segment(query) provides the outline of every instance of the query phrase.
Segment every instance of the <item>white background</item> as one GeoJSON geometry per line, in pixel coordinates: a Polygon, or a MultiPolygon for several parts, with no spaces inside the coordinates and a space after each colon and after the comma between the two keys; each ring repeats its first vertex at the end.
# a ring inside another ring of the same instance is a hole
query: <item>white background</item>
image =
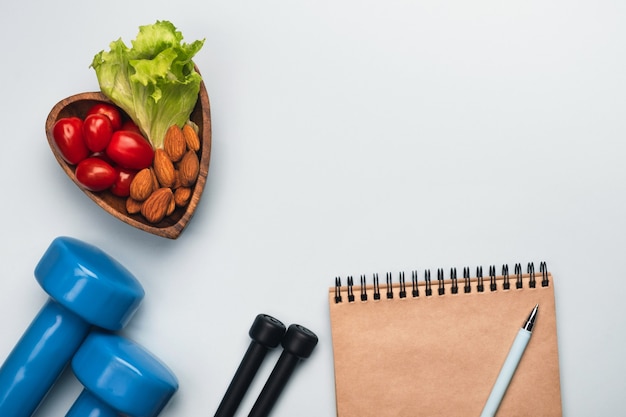
{"type": "MultiPolygon", "coordinates": [[[[249,342],[247,332],[256,313],[267,312],[287,323],[302,323],[321,339],[311,358],[300,365],[273,411],[274,416],[334,416],[333,365],[326,290],[337,276],[457,267],[546,261],[555,276],[563,404],[565,416],[623,415],[626,366],[625,250],[626,246],[626,144],[626,3],[618,0],[441,0],[413,0],[110,1],[93,5],[73,0],[25,1],[0,4],[1,151],[0,160],[2,233],[0,239],[0,358],[5,358],[46,298],[33,277],[33,268],[53,238],[65,234],[95,244],[119,260],[139,278],[146,290],[145,301],[124,334],[144,345],[169,365],[180,380],[180,389],[162,416],[190,417],[213,415],[249,342]],[[195,60],[203,74],[212,104],[213,144],[208,181],[198,210],[179,240],[169,240],[138,231],[103,212],[66,177],[49,150],[43,127],[48,113],[57,101],[75,93],[98,90],[95,72],[88,67],[94,55],[119,37],[129,43],[139,26],[160,19],[171,20],[189,41],[207,38],[195,60]]],[[[63,416],[82,388],[69,372],[65,373],[36,416],[63,416]]],[[[238,413],[246,415],[278,355],[272,352],[238,413]]]]}

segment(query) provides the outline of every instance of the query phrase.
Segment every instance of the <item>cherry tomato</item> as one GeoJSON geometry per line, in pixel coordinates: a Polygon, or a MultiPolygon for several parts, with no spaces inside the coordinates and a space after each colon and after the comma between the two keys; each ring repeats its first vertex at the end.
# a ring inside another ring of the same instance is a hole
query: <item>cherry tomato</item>
{"type": "Polygon", "coordinates": [[[113,126],[109,118],[105,115],[101,113],[88,115],[84,120],[83,125],[83,135],[87,148],[93,152],[99,152],[104,150],[108,144],[113,134],[113,126]]]}
{"type": "Polygon", "coordinates": [[[115,162],[107,155],[105,151],[101,151],[99,152],[95,152],[90,155],[90,157],[95,157],[101,159],[106,162],[110,165],[115,167],[115,162]]]}
{"type": "Polygon", "coordinates": [[[142,134],[141,131],[137,125],[131,120],[128,120],[124,122],[121,127],[120,130],[124,130],[133,131],[137,133],[142,134]]]}
{"type": "Polygon", "coordinates": [[[110,120],[114,131],[120,129],[122,124],[122,117],[120,112],[118,108],[112,104],[102,103],[97,103],[90,108],[87,113],[87,116],[94,114],[103,114],[107,116],[110,120]]]}
{"type": "Polygon", "coordinates": [[[76,180],[85,188],[91,191],[102,191],[111,187],[114,183],[117,177],[116,169],[101,159],[94,157],[90,157],[81,161],[77,166],[75,172],[76,180]]]}
{"type": "Polygon", "coordinates": [[[111,187],[110,190],[114,195],[122,197],[128,197],[130,194],[130,184],[135,176],[137,171],[119,167],[116,167],[117,176],[115,181],[111,187]]]}
{"type": "Polygon", "coordinates": [[[85,143],[83,135],[83,121],[77,117],[66,117],[58,120],[53,127],[53,136],[56,147],[63,159],[67,162],[74,165],[84,159],[89,155],[89,151],[85,143]]]}
{"type": "Polygon", "coordinates": [[[122,167],[130,169],[139,170],[149,167],[152,163],[154,155],[154,151],[150,143],[141,135],[135,132],[119,130],[113,133],[112,137],[106,149],[106,153],[114,162],[122,167]]]}

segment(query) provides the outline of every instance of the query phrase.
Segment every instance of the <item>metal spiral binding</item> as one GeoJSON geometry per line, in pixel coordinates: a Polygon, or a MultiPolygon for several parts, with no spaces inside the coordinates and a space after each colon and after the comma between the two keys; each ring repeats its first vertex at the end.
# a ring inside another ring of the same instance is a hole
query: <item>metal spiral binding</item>
{"type": "Polygon", "coordinates": [[[522,279],[522,275],[523,277],[521,265],[522,264],[516,263],[514,268],[516,277],[516,288],[518,289],[522,288],[523,284],[522,279]]]}
{"type": "Polygon", "coordinates": [[[400,288],[399,295],[400,298],[406,298],[406,288],[404,272],[400,272],[399,277],[400,288]]]}
{"type": "MultiPolygon", "coordinates": [[[[494,292],[498,290],[498,282],[501,282],[501,290],[511,290],[511,281],[508,264],[502,264],[501,278],[498,278],[495,265],[489,266],[489,291],[494,292]]],[[[478,266],[476,270],[475,276],[471,278],[470,267],[463,267],[463,292],[467,294],[472,292],[472,282],[475,281],[476,291],[480,293],[485,292],[485,286],[482,267],[478,266]]],[[[446,284],[450,283],[450,294],[458,294],[459,288],[456,268],[450,268],[449,281],[445,280],[443,268],[438,268],[437,273],[437,294],[444,297],[446,293],[446,284]]],[[[378,274],[376,272],[373,276],[373,285],[368,287],[365,274],[360,276],[360,301],[368,301],[368,288],[373,290],[373,300],[381,300],[381,292],[378,274]]],[[[533,289],[537,287],[537,278],[534,263],[528,262],[526,271],[528,288],[533,289]]],[[[520,263],[515,263],[514,268],[515,289],[522,289],[524,285],[524,274],[520,263]]],[[[420,297],[418,272],[414,269],[411,273],[411,297],[416,298],[420,297]]],[[[394,298],[394,284],[391,272],[387,273],[385,281],[385,293],[386,299],[390,300],[394,298]]],[[[425,296],[430,297],[433,293],[430,269],[425,269],[423,283],[425,296]]],[[[549,286],[549,274],[546,262],[541,261],[539,265],[539,273],[541,277],[541,287],[549,286]]],[[[398,297],[402,299],[407,298],[406,282],[404,272],[400,272],[398,276],[398,297]]],[[[335,303],[343,303],[341,291],[342,287],[341,278],[336,276],[335,281],[334,297],[335,303]]],[[[347,294],[348,302],[355,302],[354,287],[354,281],[352,276],[347,276],[347,294]]]]}
{"type": "Polygon", "coordinates": [[[350,276],[347,278],[348,284],[348,300],[349,302],[353,302],[354,301],[353,286],[353,278],[354,277],[350,276]]]}
{"type": "Polygon", "coordinates": [[[450,279],[452,283],[451,290],[451,291],[453,294],[457,294],[458,292],[458,284],[456,268],[451,268],[450,273],[450,279]]]}
{"type": "Polygon", "coordinates": [[[510,289],[510,284],[509,269],[507,264],[504,264],[502,267],[503,285],[503,289],[508,290],[510,289]]]}
{"type": "Polygon", "coordinates": [[[438,294],[440,295],[444,295],[445,293],[444,278],[444,274],[443,269],[439,268],[438,271],[437,275],[438,285],[438,294]]]}
{"type": "Polygon", "coordinates": [[[529,285],[531,288],[535,288],[536,286],[536,281],[534,268],[534,264],[532,263],[528,263],[527,270],[530,275],[529,285]]]}
{"type": "Polygon", "coordinates": [[[477,291],[480,292],[484,292],[484,286],[483,279],[482,268],[483,267],[479,266],[476,271],[476,277],[478,282],[477,285],[477,291]]]}
{"type": "Polygon", "coordinates": [[[368,295],[367,297],[366,286],[366,280],[365,275],[361,275],[361,301],[367,301],[368,295]]]}
{"type": "Polygon", "coordinates": [[[550,286],[549,285],[549,283],[548,274],[546,262],[540,262],[540,272],[542,275],[542,287],[550,286]]]}
{"type": "Polygon", "coordinates": [[[412,295],[414,298],[419,296],[418,277],[417,271],[412,271],[412,295]]]}
{"type": "Polygon", "coordinates": [[[497,290],[496,277],[496,270],[495,265],[493,265],[489,267],[490,286],[490,290],[492,291],[496,291],[497,290]]]}
{"type": "Polygon", "coordinates": [[[336,277],[335,280],[335,303],[340,303],[342,302],[342,298],[340,290],[341,288],[341,279],[338,277],[336,277]]]}
{"type": "Polygon", "coordinates": [[[380,300],[380,292],[379,283],[378,274],[374,274],[373,281],[374,279],[374,299],[376,300],[380,300]]]}
{"type": "Polygon", "coordinates": [[[387,291],[386,294],[387,299],[393,299],[394,293],[393,295],[392,277],[391,273],[387,273],[386,278],[387,291]]]}
{"type": "Polygon", "coordinates": [[[470,272],[469,267],[464,267],[463,273],[464,283],[464,293],[470,293],[471,291],[470,272]]]}
{"type": "Polygon", "coordinates": [[[425,284],[426,282],[425,290],[426,296],[430,296],[432,295],[431,280],[430,270],[426,270],[425,273],[425,284]]]}

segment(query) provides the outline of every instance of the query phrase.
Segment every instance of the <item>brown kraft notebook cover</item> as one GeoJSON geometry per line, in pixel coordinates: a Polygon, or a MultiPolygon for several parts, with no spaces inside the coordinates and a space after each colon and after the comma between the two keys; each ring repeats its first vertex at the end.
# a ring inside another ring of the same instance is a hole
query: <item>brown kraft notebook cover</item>
{"type": "Polygon", "coordinates": [[[488,276],[482,277],[482,268],[477,268],[473,276],[466,267],[462,277],[456,278],[456,270],[450,269],[450,276],[444,279],[442,270],[431,280],[429,271],[418,277],[416,272],[406,281],[403,272],[393,279],[389,273],[384,281],[370,280],[342,285],[339,279],[329,290],[329,300],[334,362],[337,417],[412,417],[427,416],[464,417],[479,416],[516,335],[532,308],[538,303],[539,310],[531,338],[498,410],[498,416],[562,416],[554,288],[554,280],[543,262],[537,275],[531,262],[524,274],[519,264],[515,264],[515,272],[509,275],[507,266],[496,276],[495,267],[490,267],[488,276]]]}

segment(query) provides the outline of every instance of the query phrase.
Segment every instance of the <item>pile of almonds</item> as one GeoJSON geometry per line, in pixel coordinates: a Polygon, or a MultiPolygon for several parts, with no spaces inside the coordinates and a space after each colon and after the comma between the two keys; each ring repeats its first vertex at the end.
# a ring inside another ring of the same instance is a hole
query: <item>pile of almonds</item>
{"type": "Polygon", "coordinates": [[[192,188],[197,180],[199,173],[199,162],[198,153],[200,149],[200,139],[195,129],[189,124],[185,124],[182,129],[176,125],[171,126],[168,130],[164,139],[163,148],[156,149],[152,166],[139,171],[135,176],[130,185],[130,195],[126,201],[126,209],[129,214],[141,213],[146,220],[151,223],[157,223],[173,213],[176,207],[184,207],[189,203],[192,193],[192,188]]]}

